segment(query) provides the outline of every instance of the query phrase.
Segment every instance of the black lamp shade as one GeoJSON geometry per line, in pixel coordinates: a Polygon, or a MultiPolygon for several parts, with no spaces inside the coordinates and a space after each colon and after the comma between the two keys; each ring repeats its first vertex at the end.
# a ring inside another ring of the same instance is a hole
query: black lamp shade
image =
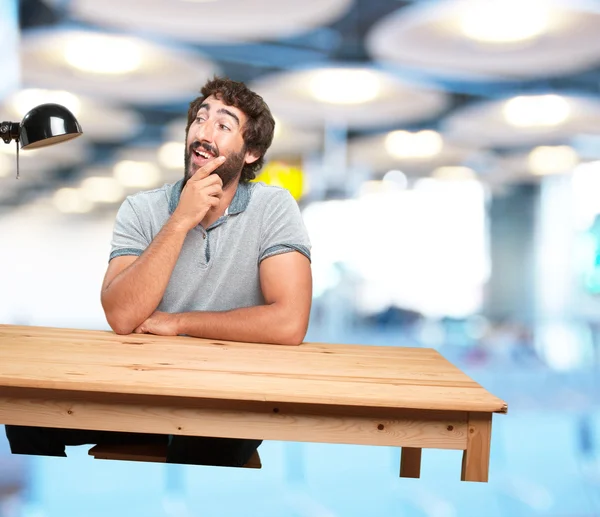
{"type": "Polygon", "coordinates": [[[27,113],[20,124],[19,137],[21,148],[30,149],[44,147],[68,140],[72,139],[82,134],[82,130],[80,125],[73,114],[65,107],[57,104],[50,103],[40,105],[34,108],[27,113]]]}

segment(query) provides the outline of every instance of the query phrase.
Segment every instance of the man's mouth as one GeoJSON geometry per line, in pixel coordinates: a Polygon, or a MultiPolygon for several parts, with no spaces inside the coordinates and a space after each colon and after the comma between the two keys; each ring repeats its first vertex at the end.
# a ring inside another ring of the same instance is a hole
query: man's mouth
{"type": "Polygon", "coordinates": [[[192,150],[192,159],[193,163],[199,166],[203,166],[211,160],[213,160],[216,156],[211,152],[199,146],[192,150]]]}
{"type": "Polygon", "coordinates": [[[215,156],[205,151],[201,150],[195,150],[196,155],[203,158],[208,159],[215,156]]]}

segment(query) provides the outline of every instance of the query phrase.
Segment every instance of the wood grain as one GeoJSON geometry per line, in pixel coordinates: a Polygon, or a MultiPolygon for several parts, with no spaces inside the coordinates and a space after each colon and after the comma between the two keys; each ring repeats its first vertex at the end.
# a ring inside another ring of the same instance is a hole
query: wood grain
{"type": "Polygon", "coordinates": [[[0,391],[0,421],[7,424],[31,426],[102,430],[164,434],[316,442],[451,449],[464,450],[467,444],[467,414],[452,412],[423,412],[411,410],[396,410],[394,418],[377,418],[349,413],[345,416],[330,412],[324,406],[322,414],[298,413],[287,412],[284,407],[277,412],[234,408],[204,407],[166,404],[142,404],[137,400],[130,402],[123,396],[105,401],[85,400],[84,396],[53,398],[6,396],[0,391]]]}
{"type": "Polygon", "coordinates": [[[297,347],[215,341],[195,338],[142,335],[118,336],[111,332],[0,325],[0,386],[24,388],[73,390],[102,393],[145,394],[176,397],[369,407],[460,411],[505,412],[507,407],[503,401],[492,395],[432,349],[307,343],[297,347]]]}
{"type": "Polygon", "coordinates": [[[470,413],[468,423],[468,438],[467,447],[463,454],[461,478],[462,481],[488,482],[492,422],[492,415],[488,413],[470,413]]]}

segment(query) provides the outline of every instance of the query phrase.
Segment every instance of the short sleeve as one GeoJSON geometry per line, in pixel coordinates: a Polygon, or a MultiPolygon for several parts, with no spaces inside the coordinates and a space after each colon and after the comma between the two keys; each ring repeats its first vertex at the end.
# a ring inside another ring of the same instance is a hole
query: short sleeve
{"type": "Polygon", "coordinates": [[[144,233],[141,222],[129,198],[126,198],[118,211],[114,227],[111,247],[110,260],[118,256],[133,255],[140,256],[150,243],[144,233]]]}
{"type": "Polygon", "coordinates": [[[288,191],[282,189],[277,191],[277,195],[270,200],[265,210],[261,230],[261,239],[259,255],[259,264],[266,258],[279,254],[296,251],[311,259],[311,246],[307,231],[303,221],[301,213],[297,203],[288,191]]]}

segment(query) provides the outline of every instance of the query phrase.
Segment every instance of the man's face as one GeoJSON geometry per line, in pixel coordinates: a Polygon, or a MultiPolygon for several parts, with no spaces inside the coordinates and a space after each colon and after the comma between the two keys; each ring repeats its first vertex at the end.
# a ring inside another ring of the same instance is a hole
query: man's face
{"type": "Polygon", "coordinates": [[[237,108],[225,104],[213,96],[209,96],[200,107],[195,120],[191,124],[187,135],[185,159],[185,183],[200,168],[221,155],[226,156],[226,161],[212,173],[221,176],[224,188],[234,180],[240,173],[245,163],[249,163],[254,160],[251,154],[246,151],[242,134],[247,118],[243,112],[237,108]]]}

